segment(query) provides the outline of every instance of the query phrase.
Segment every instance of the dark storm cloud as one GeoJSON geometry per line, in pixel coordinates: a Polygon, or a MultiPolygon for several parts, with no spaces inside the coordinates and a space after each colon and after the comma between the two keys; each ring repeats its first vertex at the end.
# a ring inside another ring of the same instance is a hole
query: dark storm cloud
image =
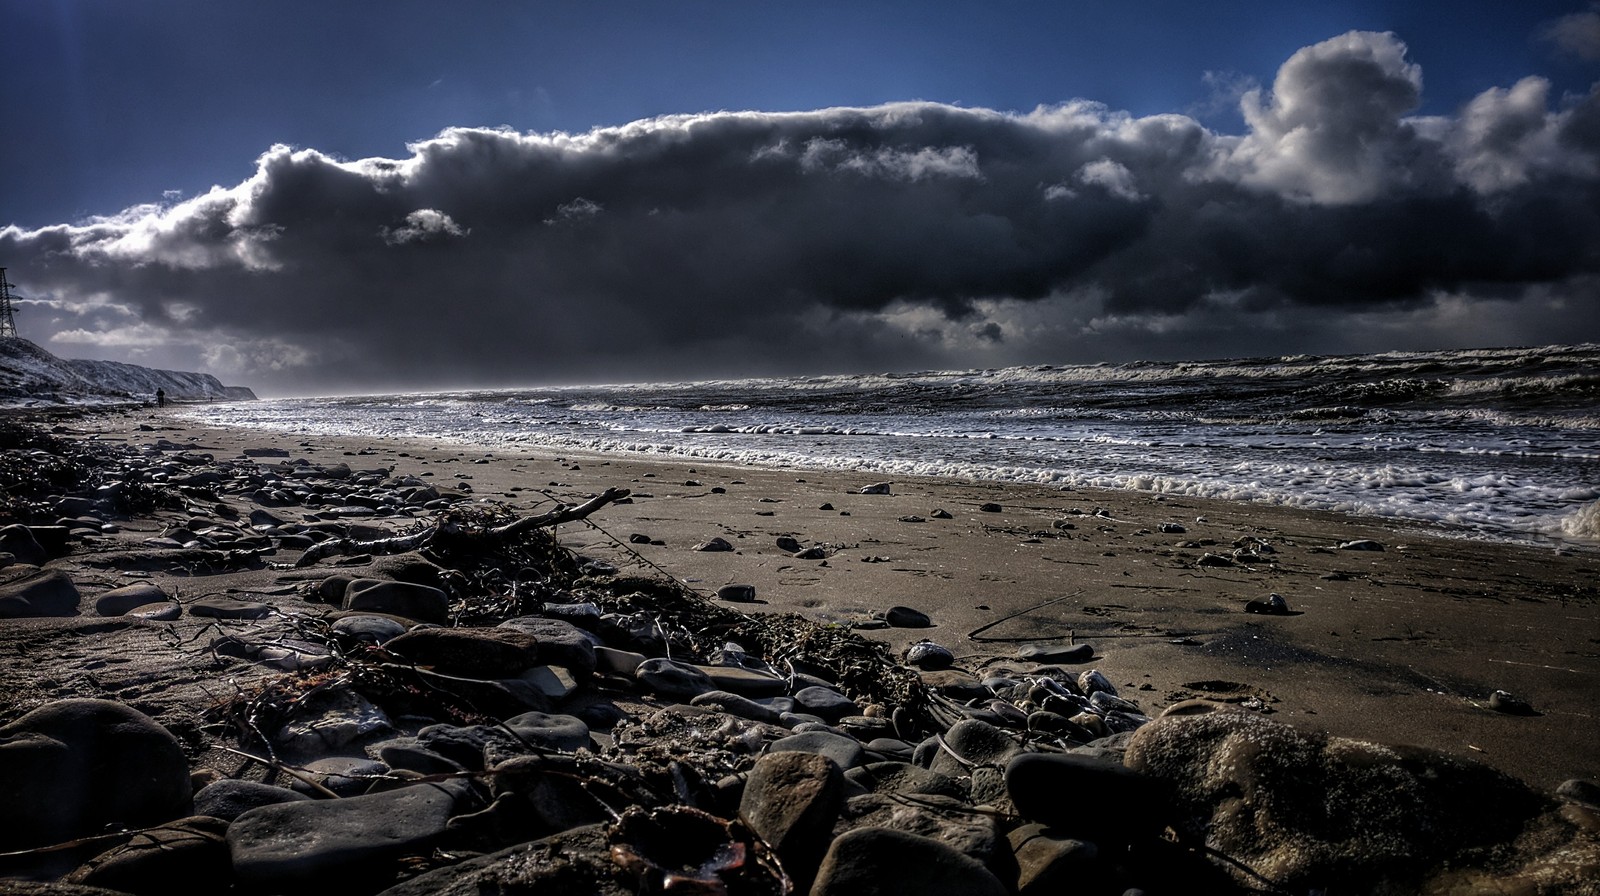
{"type": "MultiPolygon", "coordinates": [[[[1539,78],[1487,91],[1453,117],[1415,118],[1422,78],[1395,36],[1354,32],[1299,51],[1283,66],[1271,88],[1244,94],[1245,135],[1219,135],[1180,115],[1131,118],[1082,101],[1016,115],[927,103],[789,113],[721,113],[661,118],[576,135],[456,128],[412,146],[407,158],[339,161],[315,151],[273,147],[247,182],[180,202],[71,225],[0,231],[0,252],[35,297],[55,300],[56,343],[151,353],[176,346],[238,378],[298,389],[579,379],[1073,359],[1143,334],[1167,349],[1227,331],[1268,335],[1272,325],[1304,327],[1306,308],[1337,324],[1339,314],[1418,314],[1481,300],[1592,304],[1600,244],[1600,94],[1554,105],[1539,78]]],[[[1187,344],[1190,353],[1235,349],[1216,341],[1187,344]]]]}

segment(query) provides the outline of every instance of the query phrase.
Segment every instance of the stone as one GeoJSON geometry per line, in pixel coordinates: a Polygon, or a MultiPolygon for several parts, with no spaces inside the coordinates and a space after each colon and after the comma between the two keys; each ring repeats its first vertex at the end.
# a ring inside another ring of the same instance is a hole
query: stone
{"type": "Polygon", "coordinates": [[[905,795],[924,794],[936,794],[964,800],[968,794],[967,788],[956,778],[905,762],[891,761],[869,763],[846,771],[846,778],[869,792],[905,795]]]}
{"type": "Polygon", "coordinates": [[[377,750],[379,760],[390,769],[411,771],[424,775],[449,775],[467,771],[465,766],[415,742],[396,741],[382,745],[377,750]]]}
{"type": "Polygon", "coordinates": [[[1005,896],[1007,890],[1000,880],[979,862],[933,839],[881,827],[863,827],[845,833],[833,841],[818,871],[809,896],[896,896],[915,893],[919,896],[1005,896]]]}
{"type": "Polygon", "coordinates": [[[206,786],[194,794],[194,815],[212,817],[230,821],[247,811],[264,805],[307,800],[308,796],[290,789],[253,781],[234,779],[222,779],[206,786]]]}
{"type": "Polygon", "coordinates": [[[321,892],[337,884],[346,886],[392,874],[397,862],[405,856],[426,854],[444,831],[451,815],[465,802],[468,786],[461,781],[416,784],[378,793],[335,800],[314,800],[267,805],[243,813],[227,829],[227,839],[235,872],[254,889],[272,892],[309,887],[321,892]]]}
{"type": "Polygon", "coordinates": [[[891,626],[899,628],[927,628],[933,625],[932,619],[927,614],[913,608],[902,606],[895,606],[888,609],[884,615],[885,620],[891,626]]]}
{"type": "Polygon", "coordinates": [[[1489,697],[1488,704],[1491,709],[1509,715],[1520,715],[1529,716],[1537,714],[1529,702],[1502,690],[1494,690],[1489,697]]]}
{"type": "Polygon", "coordinates": [[[1341,543],[1337,546],[1340,550],[1381,552],[1385,551],[1385,546],[1375,540],[1361,539],[1341,543]]]}
{"type": "Polygon", "coordinates": [[[1082,889],[1086,879],[1092,881],[1096,875],[1099,849],[1093,842],[1063,836],[1044,825],[1030,822],[1009,832],[1008,840],[1018,867],[1017,888],[1019,896],[1047,896],[1082,889]]]}
{"type": "Polygon", "coordinates": [[[373,736],[391,731],[392,725],[388,715],[343,681],[316,690],[297,703],[290,717],[272,737],[281,750],[292,756],[320,756],[373,736]]]}
{"type": "Polygon", "coordinates": [[[906,664],[923,670],[936,671],[950,668],[954,664],[955,656],[948,648],[929,640],[922,640],[908,646],[904,654],[906,664]]]}
{"type": "Polygon", "coordinates": [[[1107,677],[1097,669],[1088,669],[1079,674],[1077,682],[1079,692],[1090,699],[1097,692],[1104,692],[1114,696],[1118,695],[1115,687],[1107,677]]]}
{"type": "Polygon", "coordinates": [[[1087,662],[1094,658],[1094,648],[1089,643],[1076,644],[1030,644],[1020,647],[1015,655],[1018,660],[1043,664],[1073,664],[1087,662]]]}
{"type": "Polygon", "coordinates": [[[742,603],[753,603],[757,600],[755,586],[743,584],[728,584],[720,587],[717,591],[716,595],[719,600],[742,603]]]}
{"type": "Polygon", "coordinates": [[[706,541],[698,544],[694,546],[693,550],[701,552],[731,552],[735,549],[732,544],[726,540],[720,537],[714,537],[706,541]]]}
{"type": "Polygon", "coordinates": [[[923,670],[918,677],[924,686],[944,696],[962,703],[974,699],[987,699],[994,694],[977,679],[964,671],[946,669],[948,670],[923,670]]]}
{"type": "Polygon", "coordinates": [[[827,757],[842,769],[850,769],[866,763],[866,755],[860,743],[851,737],[826,731],[809,731],[774,740],[768,747],[768,753],[789,751],[814,754],[827,757]]]}
{"type": "Polygon", "coordinates": [[[991,502],[982,503],[978,508],[980,512],[991,513],[998,513],[1003,512],[1003,506],[997,503],[991,502]]]}
{"type": "Polygon", "coordinates": [[[31,570],[0,585],[0,618],[56,617],[76,615],[81,599],[81,594],[69,575],[59,570],[31,570]]]}
{"type": "Polygon", "coordinates": [[[483,629],[420,627],[385,642],[385,649],[403,660],[430,669],[438,674],[483,680],[513,678],[540,662],[535,636],[509,629],[483,629]]]}
{"type": "Polygon", "coordinates": [[[1195,716],[1167,716],[1145,726],[1130,737],[1125,758],[1128,766],[1160,782],[1172,795],[1171,821],[1180,833],[1236,859],[1290,892],[1314,886],[1351,892],[1416,892],[1413,878],[1432,866],[1486,846],[1510,843],[1544,804],[1544,799],[1505,774],[1473,761],[1415,747],[1381,745],[1299,729],[1252,712],[1214,712],[1195,716]]]}
{"type": "Polygon", "coordinates": [[[341,606],[347,610],[366,610],[387,613],[424,622],[446,624],[449,618],[449,598],[440,588],[401,581],[388,581],[373,579],[356,579],[347,583],[341,606]]]}
{"type": "Polygon", "coordinates": [[[562,666],[540,665],[526,670],[516,678],[534,685],[553,704],[557,704],[569,697],[579,689],[581,683],[571,671],[562,666]]]}
{"type": "Polygon", "coordinates": [[[866,486],[859,489],[858,494],[865,495],[890,495],[892,483],[887,482],[882,482],[866,486]]]}
{"type": "Polygon", "coordinates": [[[175,601],[170,602],[151,604],[133,608],[122,614],[123,618],[142,619],[152,621],[173,621],[182,617],[182,606],[175,601]]]}
{"type": "MultiPolygon", "coordinates": [[[[596,669],[595,646],[589,635],[567,618],[551,618],[536,616],[523,616],[505,620],[497,629],[509,630],[532,636],[535,640],[535,664],[560,666],[569,669],[582,680],[586,680],[596,669]]],[[[598,610],[596,606],[594,619],[598,620],[598,610]]],[[[584,605],[565,605],[574,608],[584,605]]]]}
{"type": "Polygon", "coordinates": [[[439,691],[452,696],[474,712],[498,719],[504,719],[528,712],[550,712],[554,707],[540,683],[520,677],[491,680],[483,680],[446,676],[418,668],[415,673],[423,687],[439,691]]]}
{"type": "Polygon", "coordinates": [[[575,716],[537,712],[528,712],[504,720],[503,725],[516,734],[524,744],[536,750],[553,750],[567,752],[573,752],[591,747],[591,733],[587,724],[575,716]]]}
{"type": "Polygon", "coordinates": [[[820,717],[832,723],[847,715],[859,714],[861,708],[851,699],[831,688],[814,685],[800,689],[793,694],[798,712],[809,713],[820,717]]]}
{"type": "Polygon", "coordinates": [[[154,720],[123,704],[103,700],[78,698],[50,702],[0,727],[0,794],[5,794],[5,811],[0,813],[0,852],[52,844],[101,832],[109,824],[123,824],[135,827],[164,823],[190,814],[192,792],[187,759],[177,738],[154,720]]]}
{"type": "Polygon", "coordinates": [[[699,695],[717,689],[709,677],[697,667],[665,658],[651,658],[641,663],[634,672],[635,679],[653,693],[675,699],[687,701],[699,695]]]}
{"type": "Polygon", "coordinates": [[[1557,797],[1594,808],[1600,809],[1600,783],[1585,779],[1574,778],[1564,781],[1555,791],[1557,797]]]}
{"type": "Polygon", "coordinates": [[[969,775],[973,766],[1001,767],[1022,749],[1017,740],[1003,730],[989,723],[974,719],[966,719],[952,726],[944,735],[945,748],[938,749],[929,767],[954,778],[969,775]]]}
{"type": "Polygon", "coordinates": [[[1272,593],[1267,598],[1250,600],[1245,606],[1245,612],[1249,613],[1269,615],[1292,615],[1287,602],[1280,594],[1272,593]]]}
{"type": "Polygon", "coordinates": [[[820,754],[793,752],[776,752],[761,756],[750,771],[739,805],[739,816],[759,836],[774,848],[780,860],[802,890],[809,883],[829,846],[835,821],[844,800],[844,779],[840,766],[820,754]]]}
{"type": "Polygon", "coordinates": [[[101,593],[95,600],[95,610],[98,615],[106,617],[121,616],[136,608],[152,604],[166,604],[172,599],[163,588],[151,582],[138,582],[101,593]]]}
{"type": "Polygon", "coordinates": [[[797,553],[803,549],[803,545],[795,538],[791,536],[780,536],[775,541],[776,546],[781,550],[791,554],[797,553]]]}
{"type": "Polygon", "coordinates": [[[288,784],[292,789],[310,796],[319,796],[325,789],[341,797],[351,797],[363,794],[376,784],[379,777],[388,774],[393,770],[383,762],[362,756],[327,756],[304,761],[299,764],[303,778],[292,778],[288,784]]]}
{"type": "Polygon", "coordinates": [[[1125,842],[1161,832],[1170,816],[1161,786],[1153,779],[1120,764],[1093,757],[1074,754],[1019,753],[1008,762],[1005,773],[1005,787],[1020,816],[1047,825],[1064,835],[1098,842],[1125,842]]]}
{"type": "Polygon", "coordinates": [[[215,595],[198,598],[187,605],[190,616],[224,619],[245,620],[254,620],[263,618],[271,614],[275,609],[271,606],[261,602],[241,600],[215,595]]]}
{"type": "Polygon", "coordinates": [[[331,627],[333,634],[361,642],[380,645],[406,632],[410,626],[388,615],[366,614],[353,614],[344,616],[335,621],[331,627]]]}
{"type": "Polygon", "coordinates": [[[1017,868],[1009,844],[1001,835],[995,817],[989,814],[975,813],[963,797],[920,793],[913,801],[898,795],[871,793],[851,797],[846,803],[834,828],[837,835],[862,826],[891,829],[932,839],[983,864],[1002,881],[1015,879],[1017,868]]]}
{"type": "Polygon", "coordinates": [[[778,724],[780,717],[780,713],[747,697],[723,690],[715,690],[697,695],[690,701],[690,705],[705,707],[755,721],[771,724],[778,724]]]}
{"type": "Polygon", "coordinates": [[[696,667],[708,677],[716,688],[746,697],[755,698],[779,696],[786,692],[788,685],[784,678],[761,671],[740,666],[719,665],[696,667]]]}
{"type": "Polygon", "coordinates": [[[633,676],[638,668],[648,658],[640,653],[602,646],[594,648],[597,663],[596,669],[603,673],[633,676]]]}
{"type": "Polygon", "coordinates": [[[175,892],[208,893],[226,893],[232,885],[233,871],[225,836],[227,821],[214,817],[190,817],[135,833],[125,842],[92,858],[65,878],[68,883],[100,887],[141,896],[166,896],[175,892]]]}
{"type": "Polygon", "coordinates": [[[28,527],[18,524],[12,524],[0,527],[0,552],[12,554],[17,562],[34,566],[42,566],[50,559],[50,555],[38,541],[28,527]]]}

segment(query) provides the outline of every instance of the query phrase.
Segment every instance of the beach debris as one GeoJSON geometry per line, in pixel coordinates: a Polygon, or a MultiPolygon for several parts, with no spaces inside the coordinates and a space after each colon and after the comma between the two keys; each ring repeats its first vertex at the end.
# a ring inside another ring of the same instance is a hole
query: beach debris
{"type": "Polygon", "coordinates": [[[941,508],[937,508],[929,513],[929,518],[944,520],[953,518],[949,512],[941,508]]]}
{"type": "Polygon", "coordinates": [[[795,559],[808,560],[826,560],[830,555],[828,549],[822,546],[819,545],[806,548],[794,554],[795,559]]]}
{"type": "Polygon", "coordinates": [[[1384,545],[1374,540],[1366,539],[1358,539],[1340,543],[1337,549],[1351,551],[1364,551],[1381,552],[1385,550],[1384,545]]]}
{"type": "Polygon", "coordinates": [[[792,536],[784,535],[775,539],[775,544],[779,549],[792,554],[797,553],[803,550],[802,544],[799,540],[792,536]]]}
{"type": "Polygon", "coordinates": [[[888,482],[880,482],[860,488],[857,493],[863,495],[890,495],[892,483],[888,482]]]}
{"type": "Polygon", "coordinates": [[[978,511],[988,513],[999,513],[1004,511],[1003,505],[994,502],[985,502],[979,506],[978,511]]]}
{"type": "Polygon", "coordinates": [[[734,551],[733,545],[724,538],[717,536],[695,545],[692,550],[700,552],[730,552],[734,551]]]}
{"type": "Polygon", "coordinates": [[[1059,663],[1072,664],[1086,662],[1094,658],[1094,648],[1088,643],[1063,644],[1041,643],[1033,643],[1020,646],[1014,655],[1018,660],[1043,664],[1059,663]]]}
{"type": "Polygon", "coordinates": [[[1489,708],[1508,715],[1535,715],[1536,713],[1531,704],[1526,700],[1505,691],[1497,689],[1490,694],[1488,701],[1489,708]]]}
{"type": "Polygon", "coordinates": [[[1271,593],[1267,598],[1250,600],[1245,604],[1244,611],[1248,613],[1270,615],[1291,615],[1291,611],[1285,598],[1277,593],[1271,593]]]}
{"type": "Polygon", "coordinates": [[[756,601],[756,590],[754,586],[746,584],[730,584],[719,587],[716,593],[718,600],[743,603],[751,603],[756,601]]]}

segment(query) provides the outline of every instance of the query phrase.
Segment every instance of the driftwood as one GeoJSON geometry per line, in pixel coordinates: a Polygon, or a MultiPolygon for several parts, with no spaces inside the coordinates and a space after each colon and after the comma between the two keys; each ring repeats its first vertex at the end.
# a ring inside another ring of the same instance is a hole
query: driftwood
{"type": "Polygon", "coordinates": [[[317,544],[306,550],[294,565],[298,568],[309,566],[329,557],[358,554],[384,555],[409,552],[447,540],[461,541],[473,539],[490,546],[513,540],[530,531],[586,518],[606,505],[628,497],[632,493],[627,488],[608,488],[602,493],[577,506],[558,505],[546,513],[523,518],[480,532],[468,533],[453,521],[445,519],[430,528],[408,535],[364,541],[345,538],[328,540],[317,544]]]}

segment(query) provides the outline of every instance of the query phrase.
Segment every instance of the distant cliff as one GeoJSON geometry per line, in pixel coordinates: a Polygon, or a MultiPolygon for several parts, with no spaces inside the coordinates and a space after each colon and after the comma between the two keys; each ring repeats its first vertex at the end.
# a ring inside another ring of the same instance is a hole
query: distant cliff
{"type": "Polygon", "coordinates": [[[93,404],[119,400],[151,400],[159,388],[171,400],[194,401],[256,399],[251,389],[240,386],[225,386],[211,374],[151,369],[121,362],[60,359],[27,340],[18,338],[0,338],[0,403],[15,405],[24,402],[64,404],[93,404]]]}

